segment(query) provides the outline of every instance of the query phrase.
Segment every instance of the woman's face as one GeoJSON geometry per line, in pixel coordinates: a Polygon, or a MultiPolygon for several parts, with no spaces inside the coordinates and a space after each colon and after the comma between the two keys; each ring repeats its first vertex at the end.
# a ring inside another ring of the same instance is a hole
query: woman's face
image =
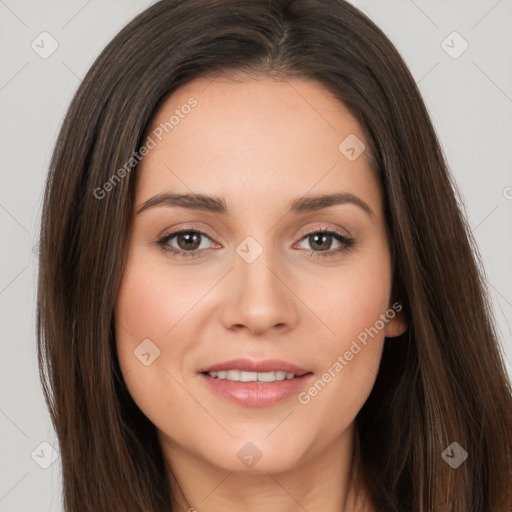
{"type": "Polygon", "coordinates": [[[366,400],[376,379],[385,337],[403,333],[405,326],[391,295],[392,267],[380,186],[369,163],[363,131],[348,110],[315,81],[297,79],[281,82],[263,78],[239,83],[198,79],[177,90],[164,102],[151,123],[145,157],[137,168],[136,203],[128,256],[116,307],[117,351],[127,387],[137,405],[157,428],[160,440],[171,460],[181,458],[232,471],[282,471],[293,468],[351,437],[354,418],[366,400]]]}

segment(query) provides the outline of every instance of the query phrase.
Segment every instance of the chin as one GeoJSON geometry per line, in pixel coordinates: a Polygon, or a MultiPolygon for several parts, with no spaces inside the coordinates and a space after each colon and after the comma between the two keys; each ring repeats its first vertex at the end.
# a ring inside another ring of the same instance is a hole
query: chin
{"type": "Polygon", "coordinates": [[[304,443],[303,433],[296,433],[303,439],[298,439],[293,443],[290,436],[277,436],[272,440],[273,433],[268,437],[268,430],[265,434],[252,436],[248,435],[240,439],[233,439],[218,445],[220,453],[208,453],[207,456],[211,463],[225,470],[250,475],[284,472],[294,468],[305,454],[306,450],[304,443]]]}

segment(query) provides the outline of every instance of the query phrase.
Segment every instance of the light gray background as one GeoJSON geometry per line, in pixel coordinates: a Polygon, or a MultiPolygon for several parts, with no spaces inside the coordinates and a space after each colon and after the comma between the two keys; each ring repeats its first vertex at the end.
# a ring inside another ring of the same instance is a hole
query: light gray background
{"type": "MultiPolygon", "coordinates": [[[[149,0],[43,0],[0,0],[0,105],[1,109],[0,258],[1,355],[0,360],[0,512],[61,511],[60,467],[58,459],[45,470],[39,464],[51,463],[51,448],[41,442],[58,447],[41,392],[36,361],[35,328],[35,300],[36,268],[34,247],[37,242],[42,190],[52,148],[65,111],[80,81],[100,51],[127,21],[150,4],[149,0]],[[46,30],[60,45],[52,55],[43,60],[30,45],[46,30]]],[[[466,205],[466,211],[483,259],[505,354],[512,361],[511,321],[512,317],[512,22],[512,0],[353,0],[354,4],[375,21],[395,44],[405,59],[421,90],[466,205]],[[470,45],[465,52],[453,59],[463,48],[464,40],[470,45]],[[462,36],[449,36],[454,30],[462,36]]]]}

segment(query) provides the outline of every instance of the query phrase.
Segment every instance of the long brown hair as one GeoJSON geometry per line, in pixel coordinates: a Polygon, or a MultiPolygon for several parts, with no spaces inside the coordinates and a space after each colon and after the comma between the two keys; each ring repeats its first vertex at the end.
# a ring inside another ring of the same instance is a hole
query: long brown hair
{"type": "Polygon", "coordinates": [[[393,45],[375,24],[344,0],[162,0],[136,17],[110,42],[92,66],[73,99],[58,138],[47,179],[41,223],[37,321],[39,367],[44,393],[60,446],[65,511],[76,512],[173,510],[174,486],[157,439],[155,428],[137,407],[125,387],[115,351],[114,307],[123,270],[132,217],[136,165],[106,193],[95,194],[141,147],[146,128],[159,105],[173,90],[195,78],[236,72],[282,78],[304,77],[315,79],[345,104],[361,123],[385,198],[385,209],[394,260],[394,291],[408,316],[408,330],[400,337],[387,340],[374,389],[356,419],[358,449],[370,494],[379,512],[511,511],[512,393],[500,350],[481,261],[465,217],[458,207],[458,194],[415,81],[393,45]],[[469,454],[465,462],[453,470],[441,455],[455,441],[469,454]]]}

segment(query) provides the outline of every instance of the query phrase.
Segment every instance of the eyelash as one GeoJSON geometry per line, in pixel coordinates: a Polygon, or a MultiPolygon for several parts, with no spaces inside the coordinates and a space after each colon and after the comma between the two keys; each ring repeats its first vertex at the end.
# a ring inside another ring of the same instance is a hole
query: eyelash
{"type": "MultiPolygon", "coordinates": [[[[302,236],[301,241],[310,236],[317,234],[326,234],[332,236],[339,241],[342,245],[335,250],[321,251],[310,250],[310,256],[314,258],[323,257],[329,257],[347,252],[355,245],[355,240],[352,238],[347,236],[332,228],[320,228],[307,233],[302,236]]],[[[167,245],[169,241],[177,235],[184,233],[195,233],[203,236],[211,240],[211,238],[205,233],[201,231],[193,229],[182,229],[163,236],[154,243],[163,251],[182,258],[192,257],[205,250],[203,249],[197,249],[190,251],[179,250],[167,245]]]]}

